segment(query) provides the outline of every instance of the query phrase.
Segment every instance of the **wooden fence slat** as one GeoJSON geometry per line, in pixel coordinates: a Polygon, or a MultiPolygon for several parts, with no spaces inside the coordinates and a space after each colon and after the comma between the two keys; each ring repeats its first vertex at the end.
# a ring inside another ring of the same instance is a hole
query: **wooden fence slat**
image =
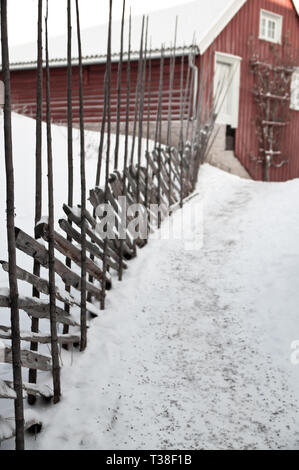
{"type": "MultiPolygon", "coordinates": [[[[130,168],[126,168],[125,171],[126,178],[129,184],[128,191],[132,196],[135,203],[137,202],[137,183],[131,173],[130,168]]],[[[144,204],[144,195],[141,196],[143,196],[143,200],[139,201],[144,204]]]]}
{"type": "MultiPolygon", "coordinates": [[[[152,158],[148,154],[147,158],[149,162],[149,164],[155,176],[157,177],[159,169],[158,168],[158,167],[152,158]]],[[[162,191],[165,194],[163,195],[168,195],[169,193],[169,189],[162,176],[161,174],[160,182],[162,191]]],[[[171,203],[175,203],[176,201],[172,196],[171,199],[171,203]]],[[[166,202],[166,201],[164,202],[168,205],[166,202]]],[[[162,168],[162,165],[161,166],[162,168]]]]}
{"type": "MultiPolygon", "coordinates": [[[[23,382],[23,388],[25,392],[24,397],[25,399],[26,394],[37,396],[45,398],[53,398],[53,390],[49,385],[45,384],[35,384],[23,382]]],[[[15,394],[12,381],[8,381],[0,381],[0,398],[8,398],[13,399],[15,398],[15,394]]]]}
{"type": "MultiPolygon", "coordinates": [[[[14,418],[6,418],[0,417],[0,442],[11,439],[15,436],[15,425],[14,418]]],[[[42,426],[42,422],[36,417],[32,417],[28,419],[25,418],[24,429],[26,431],[27,431],[34,426],[36,426],[41,429],[42,426]]]]}
{"type": "Polygon", "coordinates": [[[28,383],[24,382],[23,385],[24,390],[30,395],[39,396],[45,398],[52,398],[53,396],[53,391],[52,387],[46,384],[36,384],[28,383]]]}
{"type": "MultiPolygon", "coordinates": [[[[91,239],[95,243],[103,250],[104,246],[104,242],[97,233],[95,229],[97,223],[89,213],[89,217],[86,218],[90,224],[92,228],[86,227],[86,233],[91,239]]],[[[119,263],[120,258],[119,257],[119,252],[117,248],[113,242],[113,240],[108,240],[108,245],[107,254],[117,262],[119,263]]],[[[63,209],[68,218],[80,228],[81,226],[81,220],[67,205],[63,205],[63,209]]],[[[135,255],[130,250],[125,248],[125,255],[126,259],[130,259],[135,255]]],[[[94,189],[91,192],[92,196],[94,193],[94,189]]],[[[96,208],[98,204],[95,204],[96,208]]]]}
{"type": "MultiPolygon", "coordinates": [[[[41,300],[36,298],[23,297],[19,297],[18,301],[18,305],[20,309],[25,311],[29,316],[36,318],[44,318],[49,319],[50,311],[49,305],[48,301],[41,300]]],[[[56,314],[58,323],[66,324],[72,326],[78,326],[78,324],[72,316],[67,312],[60,307],[56,306],[56,314]]],[[[9,297],[5,295],[0,295],[0,307],[9,308],[10,302],[9,297]]]]}
{"type": "MultiPolygon", "coordinates": [[[[117,216],[118,220],[122,220],[123,213],[121,208],[117,201],[118,197],[116,197],[112,190],[111,183],[109,183],[108,192],[108,200],[113,208],[117,216]]],[[[126,240],[123,240],[123,245],[122,250],[126,244],[134,251],[134,234],[130,230],[129,222],[133,220],[135,216],[130,216],[126,213],[126,219],[127,224],[126,231],[126,240]]],[[[141,248],[144,244],[144,240],[138,239],[135,242],[141,248]]],[[[136,204],[137,200],[133,200],[133,197],[130,202],[127,206],[127,210],[130,204],[136,204]]],[[[126,191],[126,196],[128,196],[130,192],[126,191]]],[[[119,233],[118,229],[117,231],[118,235],[119,233]]]]}
{"type": "Polygon", "coordinates": [[[16,398],[16,394],[12,383],[12,387],[8,385],[8,384],[6,381],[0,380],[0,398],[9,399],[14,399],[16,398]]]}
{"type": "Polygon", "coordinates": [[[176,167],[174,163],[173,154],[172,152],[162,150],[162,162],[164,162],[164,167],[168,166],[168,172],[166,173],[168,185],[169,185],[169,178],[170,180],[169,173],[168,174],[170,165],[171,167],[171,173],[172,177],[171,180],[171,184],[174,188],[175,189],[174,194],[175,198],[178,198],[178,194],[180,194],[179,179],[179,174],[176,167]],[[178,184],[175,184],[177,180],[178,184]],[[171,154],[171,159],[170,157],[171,154]]]}
{"type": "MultiPolygon", "coordinates": [[[[166,185],[168,191],[167,196],[169,197],[170,178],[167,169],[168,164],[166,154],[162,148],[161,153],[161,179],[164,180],[164,184],[166,185]]],[[[174,191],[171,191],[171,199],[172,203],[175,203],[178,199],[178,195],[180,190],[174,185],[174,181],[172,179],[171,182],[171,186],[175,186],[173,187],[178,190],[176,194],[174,191]]]]}
{"type": "MultiPolygon", "coordinates": [[[[48,268],[48,252],[46,248],[39,243],[33,238],[28,235],[20,229],[16,229],[16,245],[19,250],[39,261],[43,267],[48,268]]],[[[65,285],[73,287],[79,291],[80,291],[81,287],[81,280],[80,276],[67,267],[64,263],[57,259],[55,259],[55,271],[61,278],[65,284],[65,285]]],[[[99,300],[100,298],[100,290],[92,284],[87,282],[87,291],[94,297],[99,300]]]]}
{"type": "MultiPolygon", "coordinates": [[[[52,361],[51,356],[38,353],[28,350],[21,350],[21,363],[22,367],[44,371],[52,371],[52,361]]],[[[4,347],[4,363],[12,364],[12,350],[8,347],[4,347]]]]}
{"type": "MultiPolygon", "coordinates": [[[[119,173],[115,171],[111,176],[110,179],[110,187],[112,196],[116,199],[120,197],[124,197],[122,183],[119,178],[119,173]]],[[[127,209],[130,205],[137,203],[133,199],[133,198],[127,189],[125,199],[126,197],[126,205],[127,209]]],[[[136,239],[136,244],[140,247],[144,246],[144,240],[140,239],[136,239]]],[[[126,215],[126,219],[127,223],[128,223],[135,218],[134,217],[127,214],[126,215]]],[[[134,236],[130,231],[130,227],[127,227],[127,232],[130,237],[131,237],[133,243],[134,240],[134,236]]],[[[123,215],[121,208],[119,208],[119,214],[122,219],[123,215]]],[[[140,182],[143,182],[142,178],[140,178],[140,182]]]]}
{"type": "MultiPolygon", "coordinates": [[[[81,238],[80,234],[77,230],[73,228],[71,224],[64,219],[60,219],[59,221],[59,225],[62,230],[70,237],[78,243],[80,243],[81,238]]],[[[90,254],[94,255],[96,257],[101,260],[103,260],[103,253],[98,247],[96,244],[88,241],[86,241],[86,247],[90,254]]],[[[109,257],[107,257],[107,264],[112,268],[116,270],[118,270],[119,265],[109,257]]],[[[123,262],[123,269],[127,269],[127,264],[123,262]]]]}
{"type": "MultiPolygon", "coordinates": [[[[54,232],[54,244],[56,249],[62,254],[66,257],[70,259],[81,268],[81,253],[80,249],[76,248],[73,244],[56,232],[54,232]]],[[[102,281],[103,277],[103,274],[99,266],[98,266],[90,259],[86,259],[86,268],[89,274],[95,278],[99,281],[102,281]]],[[[46,241],[48,241],[48,225],[44,223],[40,223],[36,228],[36,232],[37,236],[42,238],[46,241]]],[[[106,284],[109,290],[111,287],[111,279],[107,278],[106,280],[106,284]]]]}
{"type": "MultiPolygon", "coordinates": [[[[47,280],[38,277],[18,267],[17,268],[17,275],[18,279],[25,281],[32,285],[41,293],[48,295],[49,293],[49,285],[47,280]]],[[[80,307],[80,300],[77,299],[71,294],[65,290],[59,287],[56,287],[56,299],[70,306],[76,306],[80,307]]],[[[91,303],[87,302],[87,309],[92,315],[96,315],[98,316],[101,312],[91,303]]],[[[2,264],[2,268],[7,272],[8,268],[8,263],[0,260],[0,264],[2,264]]],[[[65,312],[67,314],[69,313],[65,312]]]]}
{"type": "MultiPolygon", "coordinates": [[[[120,208],[117,201],[112,192],[109,184],[107,188],[106,195],[107,199],[111,206],[114,211],[116,217],[120,222],[120,208]]],[[[129,234],[127,232],[126,234],[126,238],[123,242],[123,247],[124,251],[129,251],[129,253],[133,253],[134,247],[133,242],[129,234]]],[[[105,200],[105,195],[103,191],[99,188],[97,188],[95,193],[96,201],[97,199],[96,207],[100,204],[102,204],[105,200]]],[[[119,248],[118,241],[116,238],[115,243],[116,243],[118,248],[119,248]]],[[[116,230],[117,236],[119,232],[117,229],[116,230]]]]}
{"type": "MultiPolygon", "coordinates": [[[[99,205],[103,203],[103,192],[99,187],[94,190],[90,190],[90,201],[94,208],[98,208],[99,205]]],[[[126,236],[126,240],[123,240],[123,254],[126,259],[132,259],[135,255],[132,242],[127,232],[126,236]]],[[[119,241],[117,237],[118,233],[116,229],[116,239],[112,240],[108,238],[107,241],[108,248],[110,248],[117,253],[118,258],[119,260],[119,250],[120,246],[119,241]]],[[[115,210],[117,206],[112,195],[108,186],[107,193],[107,197],[110,203],[113,199],[113,206],[111,203],[111,207],[115,210]]],[[[116,216],[118,219],[118,215],[116,212],[116,216]]]]}
{"type": "MultiPolygon", "coordinates": [[[[20,340],[28,342],[46,344],[51,344],[51,336],[50,334],[21,331],[20,334],[20,340]]],[[[72,344],[80,342],[80,334],[63,334],[58,336],[58,344],[72,344]]],[[[11,340],[11,328],[6,326],[0,325],[0,339],[4,339],[11,340]]]]}

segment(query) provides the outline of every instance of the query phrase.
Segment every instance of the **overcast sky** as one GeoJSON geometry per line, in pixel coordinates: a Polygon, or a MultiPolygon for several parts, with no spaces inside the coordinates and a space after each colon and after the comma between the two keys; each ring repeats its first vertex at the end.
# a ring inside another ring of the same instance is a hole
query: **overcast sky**
{"type": "MultiPolygon", "coordinates": [[[[37,8],[38,0],[8,0],[9,40],[11,46],[31,42],[36,40],[36,28],[37,8]]],[[[108,18],[108,12],[109,0],[79,0],[81,23],[82,29],[99,24],[106,23],[108,18]]],[[[49,0],[49,35],[55,36],[66,33],[66,8],[67,0],[49,0]]],[[[137,15],[145,13],[150,11],[162,9],[179,4],[188,3],[193,0],[127,0],[128,12],[131,5],[132,9],[132,14],[137,15]]],[[[122,0],[113,0],[113,19],[120,19],[122,10],[122,0]]]]}

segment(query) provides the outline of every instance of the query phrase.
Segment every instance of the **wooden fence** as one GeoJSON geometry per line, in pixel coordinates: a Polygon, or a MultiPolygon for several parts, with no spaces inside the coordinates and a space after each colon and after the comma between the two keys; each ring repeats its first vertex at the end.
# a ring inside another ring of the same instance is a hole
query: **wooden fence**
{"type": "MultiPolygon", "coordinates": [[[[42,82],[41,25],[43,0],[38,1],[38,55],[36,159],[36,201],[34,238],[14,225],[13,199],[10,203],[9,236],[9,259],[0,261],[3,270],[9,273],[10,289],[0,291],[0,307],[12,312],[10,326],[0,325],[0,339],[5,341],[5,345],[0,342],[0,362],[12,364],[14,381],[0,380],[0,398],[15,401],[15,427],[12,420],[0,417],[0,441],[16,436],[16,449],[24,449],[24,430],[39,431],[42,425],[41,420],[30,417],[24,420],[23,399],[26,395],[31,406],[39,396],[56,404],[60,399],[60,374],[62,366],[58,347],[71,350],[77,344],[83,352],[87,344],[87,317],[93,318],[102,314],[107,293],[112,287],[113,271],[121,281],[129,263],[148,242],[150,233],[160,227],[162,221],[174,211],[183,207],[185,201],[195,190],[199,168],[209,150],[209,146],[216,117],[214,104],[210,103],[211,94],[208,82],[209,70],[201,74],[201,81],[195,110],[190,85],[196,79],[185,73],[185,55],[181,59],[181,73],[179,111],[181,124],[179,146],[175,149],[171,144],[171,121],[173,101],[172,84],[177,59],[174,51],[171,61],[167,145],[161,146],[161,134],[164,79],[164,45],[161,50],[159,94],[156,102],[156,141],[149,141],[149,122],[152,118],[151,87],[151,64],[147,50],[148,23],[143,19],[134,117],[130,110],[130,38],[128,47],[125,131],[125,149],[119,147],[120,122],[124,117],[122,107],[124,99],[121,90],[122,53],[118,75],[116,140],[112,170],[110,142],[111,136],[111,23],[112,0],[110,0],[110,9],[105,90],[95,187],[89,192],[89,200],[93,209],[88,212],[86,200],[84,125],[84,102],[81,72],[79,78],[80,136],[81,160],[81,206],[73,207],[72,116],[71,43],[71,0],[68,0],[68,164],[68,202],[63,206],[64,218],[58,221],[59,232],[54,230],[53,209],[50,202],[53,198],[53,183],[51,135],[51,107],[47,20],[46,12],[46,105],[42,99],[42,82]],[[49,186],[49,217],[47,222],[38,222],[41,218],[40,208],[41,150],[42,146],[41,125],[43,107],[46,107],[49,186]],[[137,203],[146,221],[146,236],[136,236],[128,224],[133,218],[119,204],[119,197],[124,198],[127,208],[137,203]],[[106,213],[99,213],[104,204],[113,212],[115,223],[111,228],[114,236],[109,238],[98,230],[99,224],[105,220],[106,213]],[[17,249],[32,259],[34,265],[33,274],[15,263],[17,249]],[[19,328],[19,309],[32,319],[31,332],[19,328]],[[18,295],[17,280],[27,283],[32,289],[32,296],[18,295]],[[40,371],[52,373],[53,387],[38,381],[40,371]],[[145,124],[147,128],[146,151],[142,156],[142,140],[145,124]],[[39,345],[51,345],[51,355],[39,352],[39,345]],[[29,383],[22,382],[22,369],[29,369],[29,383]],[[103,170],[104,139],[107,139],[106,162],[103,170]],[[129,123],[134,126],[129,150],[129,123]],[[105,172],[105,185],[99,186],[101,172],[105,172]],[[42,318],[48,327],[40,331],[39,322],[42,318]],[[122,169],[118,158],[123,151],[124,155],[122,169]],[[152,210],[153,204],[160,208],[157,214],[152,210]],[[186,108],[188,111],[186,129],[186,108]]],[[[11,117],[9,64],[6,17],[6,0],[1,0],[2,54],[6,94],[4,119],[7,163],[12,164],[12,148],[9,131],[11,117]]],[[[82,64],[78,0],[75,0],[79,51],[79,69],[82,73],[82,64]]],[[[13,197],[13,171],[7,173],[7,184],[13,197]]],[[[125,0],[122,23],[124,25],[125,0]]]]}

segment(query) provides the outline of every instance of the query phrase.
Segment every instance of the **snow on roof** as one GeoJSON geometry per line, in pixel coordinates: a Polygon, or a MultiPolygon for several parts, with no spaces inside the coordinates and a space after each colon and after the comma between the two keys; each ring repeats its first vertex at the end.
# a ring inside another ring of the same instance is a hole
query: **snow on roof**
{"type": "MultiPolygon", "coordinates": [[[[149,13],[149,35],[151,39],[151,47],[154,53],[160,51],[162,42],[169,51],[174,40],[174,34],[176,18],[178,16],[178,33],[177,38],[178,54],[184,46],[191,46],[195,42],[201,54],[204,52],[244,4],[247,0],[197,0],[186,4],[149,13]]],[[[89,63],[105,61],[106,53],[108,24],[82,30],[82,50],[85,63],[89,63]]],[[[36,42],[16,47],[10,49],[10,60],[13,68],[36,67],[36,42]]],[[[67,40],[66,35],[49,39],[49,49],[51,65],[66,65],[67,40]]],[[[142,20],[142,15],[132,19],[132,49],[136,58],[140,45],[140,39],[142,20]]],[[[116,61],[118,57],[120,48],[120,40],[121,22],[117,21],[113,23],[112,42],[112,52],[116,61]]],[[[76,34],[75,28],[73,28],[73,56],[75,61],[78,56],[76,34]]],[[[125,44],[128,44],[128,21],[125,32],[125,44]]]]}
{"type": "Polygon", "coordinates": [[[296,10],[299,16],[299,0],[293,0],[293,3],[296,10]]]}

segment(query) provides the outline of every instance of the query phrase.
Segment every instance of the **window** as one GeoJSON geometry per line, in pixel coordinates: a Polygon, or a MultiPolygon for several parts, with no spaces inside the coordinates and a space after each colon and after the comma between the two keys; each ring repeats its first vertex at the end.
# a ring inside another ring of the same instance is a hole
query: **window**
{"type": "Polygon", "coordinates": [[[282,16],[269,12],[265,10],[261,10],[260,19],[260,29],[259,38],[268,41],[276,43],[281,43],[282,29],[282,16]]]}
{"type": "Polygon", "coordinates": [[[299,68],[297,68],[293,73],[291,83],[291,100],[290,107],[291,109],[299,111],[299,68]]]}

